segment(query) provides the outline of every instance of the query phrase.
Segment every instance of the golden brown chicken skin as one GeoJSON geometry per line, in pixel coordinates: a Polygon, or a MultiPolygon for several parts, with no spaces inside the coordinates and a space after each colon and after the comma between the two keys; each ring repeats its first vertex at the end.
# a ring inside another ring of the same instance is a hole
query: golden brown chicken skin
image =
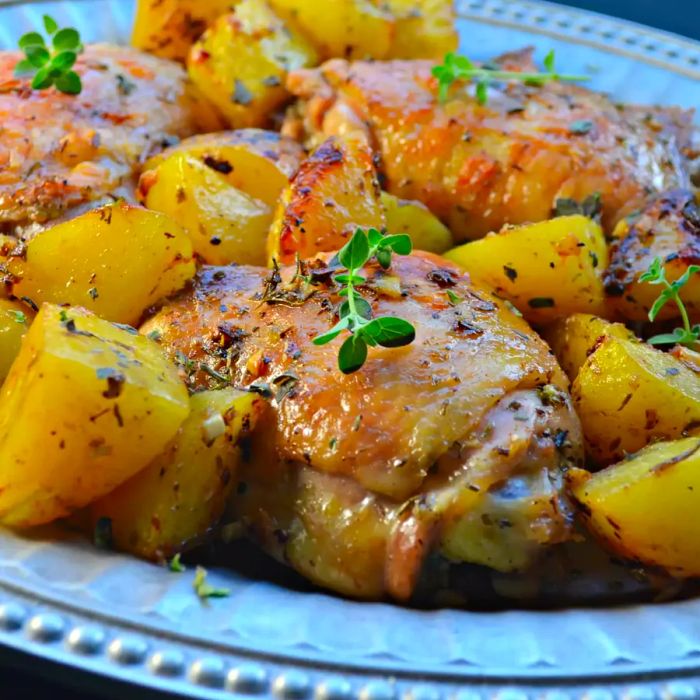
{"type": "Polygon", "coordinates": [[[399,315],[415,324],[416,340],[403,348],[372,348],[366,364],[351,376],[337,370],[338,342],[318,347],[311,340],[334,325],[339,297],[324,261],[312,261],[296,277],[289,267],[277,273],[251,267],[203,268],[194,287],[165,306],[141,331],[157,334],[194,389],[229,382],[270,396],[270,410],[255,432],[249,458],[242,471],[233,510],[266,549],[319,584],[356,597],[410,599],[428,555],[436,551],[454,561],[469,561],[508,571],[526,569],[546,546],[569,538],[572,521],[561,484],[562,469],[582,459],[580,428],[566,392],[567,382],[549,350],[528,325],[484,291],[475,289],[461,272],[436,256],[418,254],[394,260],[390,271],[369,265],[365,293],[376,315],[399,315]]]}
{"type": "MultiPolygon", "coordinates": [[[[297,136],[324,136],[355,131],[363,132],[374,148],[385,189],[402,198],[421,200],[443,219],[458,239],[474,239],[505,225],[548,219],[558,198],[582,199],[597,192],[602,196],[604,225],[610,229],[620,218],[644,205],[650,195],[677,187],[687,187],[689,180],[684,154],[690,146],[691,113],[675,109],[652,109],[614,104],[607,96],[568,83],[551,83],[541,88],[519,84],[490,88],[488,105],[481,106],[473,96],[473,86],[454,87],[449,100],[443,105],[438,103],[436,81],[432,78],[430,61],[350,62],[338,58],[316,69],[298,70],[288,77],[288,88],[303,101],[289,116],[284,131],[297,136]]],[[[527,51],[505,56],[500,63],[509,70],[532,70],[531,54],[527,51]]]]}
{"type": "Polygon", "coordinates": [[[16,79],[12,73],[20,55],[13,52],[0,52],[0,232],[12,232],[31,224],[40,224],[59,216],[72,207],[103,199],[109,195],[131,197],[140,163],[145,156],[194,131],[192,120],[192,104],[186,94],[185,73],[180,66],[129,48],[97,45],[86,47],[75,67],[83,82],[82,92],[77,96],[63,94],[54,89],[32,91],[28,79],[16,79]]]}
{"type": "MultiPolygon", "coordinates": [[[[640,282],[640,278],[657,257],[661,260],[668,281],[674,281],[683,275],[691,265],[700,265],[700,211],[696,203],[694,192],[689,190],[672,190],[654,199],[641,211],[617,226],[610,250],[610,264],[605,276],[605,285],[611,306],[622,319],[634,321],[647,321],[649,312],[659,295],[660,289],[658,285],[640,282]]],[[[692,275],[683,289],[683,299],[690,317],[693,321],[700,319],[700,281],[692,275]]],[[[668,304],[658,315],[659,320],[675,319],[681,314],[675,304],[668,304]]]]}

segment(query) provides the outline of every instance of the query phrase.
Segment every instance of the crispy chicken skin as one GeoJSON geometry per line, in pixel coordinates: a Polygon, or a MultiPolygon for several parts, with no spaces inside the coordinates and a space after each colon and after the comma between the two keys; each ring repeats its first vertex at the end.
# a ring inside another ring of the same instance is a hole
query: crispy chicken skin
{"type": "MultiPolygon", "coordinates": [[[[651,194],[690,184],[684,153],[690,148],[691,113],[676,109],[652,109],[614,104],[607,96],[571,84],[554,82],[542,88],[516,84],[491,89],[487,106],[481,106],[472,95],[473,87],[454,87],[451,99],[444,105],[438,104],[436,84],[430,73],[433,64],[427,61],[349,62],[337,58],[316,69],[299,70],[289,75],[288,88],[303,101],[290,112],[284,131],[297,136],[324,136],[359,131],[365,133],[375,150],[385,189],[402,198],[421,200],[443,219],[458,239],[474,239],[505,225],[549,219],[557,198],[569,197],[580,200],[597,191],[602,195],[604,225],[609,229],[622,217],[644,205],[651,194]]],[[[531,51],[527,50],[498,59],[508,70],[532,70],[531,51]]]]}
{"type": "MultiPolygon", "coordinates": [[[[610,264],[605,277],[606,290],[611,305],[621,318],[634,321],[648,321],[648,314],[659,294],[658,286],[640,283],[639,279],[657,257],[661,259],[669,280],[676,280],[692,265],[700,265],[700,211],[696,203],[694,192],[689,190],[674,190],[665,193],[654,199],[640,212],[618,226],[610,248],[610,264]]],[[[695,279],[690,279],[683,292],[684,302],[692,320],[700,318],[700,286],[695,279]]],[[[663,321],[678,315],[678,308],[669,304],[658,316],[663,321]]]]}
{"type": "Polygon", "coordinates": [[[312,261],[304,272],[318,282],[313,286],[287,268],[278,274],[254,267],[203,268],[193,288],[171,301],[141,331],[159,331],[162,346],[179,362],[193,388],[218,385],[222,376],[240,387],[254,386],[272,396],[268,415],[259,423],[232,509],[267,550],[321,585],[361,598],[411,597],[429,553],[438,552],[452,560],[473,562],[508,571],[526,568],[546,546],[570,537],[571,518],[561,484],[562,468],[582,460],[580,428],[566,392],[567,382],[548,348],[524,322],[444,260],[427,253],[395,259],[388,274],[370,264],[365,292],[377,315],[399,315],[415,324],[417,335],[412,345],[393,349],[373,348],[362,370],[346,377],[337,368],[338,342],[316,347],[311,339],[333,325],[339,297],[323,260],[312,261]],[[451,303],[447,288],[462,300],[451,303]]]}
{"type": "Polygon", "coordinates": [[[83,91],[77,96],[65,95],[54,89],[35,91],[30,89],[27,80],[13,77],[13,68],[21,56],[13,52],[0,52],[0,231],[13,232],[32,223],[40,224],[59,216],[72,207],[101,199],[109,195],[130,197],[133,191],[139,163],[149,153],[193,132],[191,104],[186,94],[185,73],[180,66],[126,47],[95,45],[86,47],[75,68],[83,80],[83,91]]]}

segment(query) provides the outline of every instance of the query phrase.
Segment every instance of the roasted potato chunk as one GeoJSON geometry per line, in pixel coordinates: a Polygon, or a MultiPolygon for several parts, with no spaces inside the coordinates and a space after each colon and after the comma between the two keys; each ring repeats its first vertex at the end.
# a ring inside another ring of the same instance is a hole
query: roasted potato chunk
{"type": "Polygon", "coordinates": [[[135,47],[159,56],[184,62],[191,45],[196,41],[210,23],[222,14],[227,13],[237,0],[137,0],[132,37],[132,43],[135,47]]]}
{"type": "Polygon", "coordinates": [[[118,203],[93,210],[42,231],[28,242],[25,256],[8,258],[7,266],[12,280],[12,292],[17,298],[27,297],[37,304],[47,302],[82,306],[111,321],[136,325],[145,310],[159,300],[182,288],[195,274],[192,246],[187,235],[179,225],[162,214],[122,203],[118,203]]]}
{"type": "Polygon", "coordinates": [[[33,311],[26,306],[18,302],[0,298],[0,384],[4,381],[14,360],[20,351],[22,340],[28,329],[34,317],[33,311]]]}
{"type": "MultiPolygon", "coordinates": [[[[657,257],[661,258],[668,282],[673,282],[683,275],[689,266],[700,264],[700,214],[692,192],[684,190],[674,190],[658,197],[632,221],[625,219],[621,220],[614,231],[613,242],[610,249],[610,266],[605,276],[605,287],[612,306],[621,318],[636,321],[647,321],[649,311],[663,288],[647,282],[640,282],[640,277],[657,257]]],[[[700,276],[691,276],[682,293],[683,300],[692,320],[700,320],[700,276]]],[[[658,320],[667,320],[679,317],[680,313],[675,304],[667,304],[658,315],[658,320]]]]}
{"type": "Polygon", "coordinates": [[[269,258],[285,264],[294,262],[296,255],[307,259],[319,252],[336,250],[343,246],[358,227],[384,228],[386,220],[371,151],[363,140],[352,137],[341,138],[332,137],[321,144],[302,165],[282,196],[268,240],[269,258]]]}
{"type": "MultiPolygon", "coordinates": [[[[271,131],[251,128],[212,134],[197,135],[186,139],[148,160],[144,166],[144,171],[155,169],[172,155],[184,153],[197,159],[224,177],[230,185],[274,208],[282,192],[298,169],[305,155],[303,149],[297,142],[271,131]]],[[[147,184],[149,175],[142,180],[147,184]]]]}
{"type": "Polygon", "coordinates": [[[0,404],[0,521],[12,526],[27,526],[45,523],[64,516],[106,494],[146,466],[163,451],[189,413],[188,394],[176,370],[153,341],[97,317],[85,310],[44,304],[35,319],[4,384],[0,404]]]}
{"type": "Polygon", "coordinates": [[[429,58],[442,60],[446,53],[456,51],[459,44],[459,36],[456,30],[454,4],[453,0],[384,0],[383,5],[396,19],[396,30],[388,58],[407,59],[429,58]]]}
{"type": "Polygon", "coordinates": [[[157,169],[144,174],[140,186],[140,195],[147,207],[165,213],[182,224],[188,232],[195,252],[204,261],[211,264],[245,263],[261,265],[265,263],[267,234],[273,218],[273,210],[266,204],[229,185],[222,176],[199,160],[184,152],[174,154],[159,165],[157,169]]]}
{"type": "Polygon", "coordinates": [[[453,245],[452,235],[447,227],[421,202],[400,199],[386,192],[381,192],[381,199],[386,215],[386,229],[390,234],[401,233],[408,233],[411,237],[414,249],[423,250],[436,253],[443,253],[453,245]]]}
{"type": "Polygon", "coordinates": [[[264,0],[241,0],[231,13],[218,18],[193,46],[189,54],[187,64],[190,77],[197,88],[219,111],[233,127],[264,126],[269,123],[272,113],[289,98],[284,86],[287,71],[315,64],[317,59],[314,50],[304,37],[289,29],[264,0]]]}
{"type": "Polygon", "coordinates": [[[585,522],[598,539],[613,552],[648,565],[661,567],[676,577],[700,576],[700,526],[697,515],[700,486],[700,437],[690,437],[685,439],[651,445],[633,456],[594,475],[578,470],[570,471],[571,491],[578,502],[585,522]]]}
{"type": "Polygon", "coordinates": [[[211,532],[222,516],[232,490],[236,484],[236,473],[241,453],[238,443],[254,425],[261,403],[260,396],[229,388],[200,392],[190,397],[190,414],[163,453],[159,455],[144,469],[114,491],[93,504],[90,509],[93,526],[102,518],[108,518],[111,523],[112,542],[117,548],[147,559],[164,560],[198,543],[211,532]]]}
{"type": "Polygon", "coordinates": [[[543,334],[570,380],[574,381],[580,369],[589,357],[606,337],[611,336],[617,338],[635,340],[635,335],[621,323],[614,323],[590,314],[577,313],[552,325],[545,330],[543,334]]]}
{"type": "Polygon", "coordinates": [[[372,0],[334,0],[330,2],[318,2],[314,0],[269,0],[278,13],[310,39],[322,58],[342,57],[350,59],[361,59],[366,58],[383,59],[388,57],[392,47],[396,29],[395,18],[383,3],[372,2],[372,0]]]}
{"type": "Polygon", "coordinates": [[[530,323],[543,324],[580,311],[604,316],[605,297],[601,275],[607,264],[607,251],[603,232],[598,224],[583,216],[573,215],[533,224],[505,228],[480,240],[465,244],[448,252],[445,256],[467,270],[474,280],[490,287],[500,296],[512,302],[530,323]]]}
{"type": "Polygon", "coordinates": [[[606,465],[619,460],[656,440],[667,440],[681,437],[700,420],[700,377],[671,355],[640,342],[607,336],[583,365],[572,387],[572,397],[583,427],[587,450],[597,464],[606,465]]]}

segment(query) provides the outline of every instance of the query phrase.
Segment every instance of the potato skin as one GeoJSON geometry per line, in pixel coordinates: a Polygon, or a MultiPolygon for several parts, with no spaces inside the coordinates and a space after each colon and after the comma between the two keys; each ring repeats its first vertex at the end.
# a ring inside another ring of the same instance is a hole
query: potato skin
{"type": "Polygon", "coordinates": [[[601,274],[607,265],[607,250],[602,230],[598,224],[586,217],[575,215],[514,227],[506,227],[499,232],[448,251],[445,257],[455,262],[468,271],[473,279],[494,289],[498,295],[512,302],[530,323],[543,324],[580,311],[604,316],[605,298],[601,274]]]}
{"type": "Polygon", "coordinates": [[[8,258],[7,266],[12,280],[12,292],[17,298],[28,297],[38,305],[44,302],[82,306],[111,321],[136,325],[145,310],[159,300],[182,288],[195,274],[192,246],[187,235],[177,223],[160,213],[122,203],[117,203],[86,212],[76,218],[45,229],[28,242],[25,256],[8,258]]]}
{"type": "Polygon", "coordinates": [[[606,465],[621,460],[628,454],[638,451],[654,440],[666,440],[683,437],[700,419],[700,377],[671,355],[640,342],[607,336],[585,362],[572,386],[572,398],[583,427],[587,451],[597,464],[606,465]]]}
{"type": "Polygon", "coordinates": [[[148,466],[108,495],[91,505],[90,511],[93,527],[102,517],[111,520],[112,541],[116,548],[152,560],[162,561],[201,542],[219,522],[236,482],[236,474],[241,456],[239,442],[253,428],[262,404],[260,396],[228,387],[191,395],[189,415],[163,453],[157,456],[148,466]]]}
{"type": "Polygon", "coordinates": [[[450,231],[422,202],[400,199],[386,192],[381,192],[381,199],[386,215],[386,231],[391,234],[406,233],[411,236],[414,249],[423,250],[440,254],[451,248],[454,242],[450,231]]]}
{"type": "Polygon", "coordinates": [[[320,252],[337,250],[343,246],[358,227],[383,229],[386,221],[380,190],[370,149],[362,139],[348,136],[344,138],[332,137],[323,142],[302,164],[298,172],[282,195],[268,239],[268,254],[270,259],[285,264],[292,263],[298,254],[301,258],[309,258],[320,252]]]}
{"type": "Polygon", "coordinates": [[[459,43],[459,37],[455,23],[456,19],[453,0],[385,0],[383,5],[396,19],[396,30],[388,58],[403,59],[412,59],[429,58],[441,61],[446,53],[457,51],[459,43]]]}
{"type": "Polygon", "coordinates": [[[609,336],[625,339],[634,340],[636,336],[622,324],[614,323],[590,314],[576,313],[551,325],[542,332],[543,337],[549,344],[569,379],[573,382],[582,366],[603,340],[609,336]]]}
{"type": "MultiPolygon", "coordinates": [[[[700,214],[693,193],[687,190],[676,189],[663,194],[653,201],[632,223],[623,219],[615,229],[613,242],[610,249],[610,266],[605,276],[605,286],[611,305],[619,317],[634,321],[647,321],[649,311],[661,291],[661,287],[638,281],[640,276],[645,272],[657,256],[662,259],[668,281],[672,282],[682,276],[690,265],[700,264],[700,214]]],[[[682,297],[692,320],[700,320],[700,277],[694,274],[683,288],[682,297]]],[[[666,320],[680,317],[678,309],[673,303],[666,305],[658,315],[658,320],[666,320]]]]}
{"type": "Polygon", "coordinates": [[[237,0],[138,0],[136,8],[131,44],[135,47],[164,58],[184,61],[190,47],[206,29],[207,25],[221,15],[228,12],[237,0]]]}
{"type": "Polygon", "coordinates": [[[334,57],[344,57],[350,59],[372,58],[377,59],[387,58],[392,48],[396,29],[396,20],[389,10],[382,4],[368,0],[333,0],[329,2],[319,2],[315,0],[270,0],[270,4],[287,22],[310,39],[323,60],[334,57]]]}
{"type": "Polygon", "coordinates": [[[64,516],[107,493],[145,467],[157,454],[161,453],[189,412],[188,396],[176,370],[151,340],[101,319],[83,309],[43,304],[2,387],[0,402],[0,521],[16,527],[42,524],[64,516]]]}
{"type": "Polygon", "coordinates": [[[304,38],[289,29],[264,0],[241,0],[230,14],[220,16],[192,47],[187,60],[188,73],[196,87],[218,110],[228,121],[231,127],[267,126],[274,111],[283,105],[289,96],[284,87],[287,72],[317,63],[315,51],[304,38]]]}
{"type": "Polygon", "coordinates": [[[227,183],[272,207],[276,206],[281,193],[297,170],[306,154],[298,143],[275,132],[252,128],[198,135],[185,139],[148,160],[144,165],[144,172],[157,168],[161,163],[174,154],[184,153],[197,159],[224,177],[227,183]]]}
{"type": "Polygon", "coordinates": [[[229,185],[223,176],[197,159],[184,152],[178,152],[166,159],[154,170],[143,174],[139,187],[140,195],[147,207],[164,213],[181,223],[188,233],[195,253],[205,262],[212,264],[227,264],[231,263],[264,265],[266,257],[266,243],[268,231],[273,218],[273,210],[266,204],[229,185]]]}
{"type": "Polygon", "coordinates": [[[20,350],[22,341],[35,315],[33,311],[25,305],[19,302],[0,298],[0,384],[5,380],[12,364],[20,350]]]}
{"type": "Polygon", "coordinates": [[[685,439],[651,445],[628,459],[593,475],[581,470],[572,470],[569,474],[571,492],[580,507],[583,520],[597,539],[613,552],[646,565],[662,567],[675,577],[700,576],[700,525],[697,517],[700,464],[700,437],[690,437],[685,439]]]}

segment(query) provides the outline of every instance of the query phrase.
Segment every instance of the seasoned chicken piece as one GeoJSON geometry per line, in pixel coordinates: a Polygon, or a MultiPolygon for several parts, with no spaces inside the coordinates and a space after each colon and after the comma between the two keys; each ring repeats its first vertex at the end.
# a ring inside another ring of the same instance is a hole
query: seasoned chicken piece
{"type": "MultiPolygon", "coordinates": [[[[581,200],[595,192],[602,194],[604,224],[608,230],[622,217],[644,205],[650,194],[690,184],[684,153],[690,146],[691,113],[676,109],[652,109],[614,104],[607,96],[567,83],[552,83],[542,88],[516,84],[491,88],[487,106],[481,106],[473,96],[473,86],[455,86],[446,105],[438,104],[436,82],[431,76],[431,61],[349,62],[337,58],[313,70],[299,70],[289,75],[288,89],[303,100],[289,115],[284,131],[292,135],[317,137],[358,131],[364,133],[375,150],[385,189],[399,197],[421,200],[450,227],[457,239],[474,239],[505,225],[548,219],[558,197],[581,200]]],[[[502,57],[501,64],[509,70],[533,69],[530,51],[502,57]]]]}
{"type": "Polygon", "coordinates": [[[182,137],[193,133],[192,104],[186,94],[185,73],[179,65],[128,48],[98,45],[87,47],[75,66],[83,81],[83,91],[76,96],[62,94],[54,89],[31,91],[28,80],[15,78],[12,71],[20,56],[13,52],[0,52],[0,231],[13,232],[32,223],[40,224],[59,216],[72,207],[100,200],[110,195],[132,197],[139,164],[145,157],[182,137]]]}
{"type": "MultiPolygon", "coordinates": [[[[605,286],[612,306],[621,318],[636,321],[647,321],[649,312],[662,290],[659,286],[639,281],[641,276],[658,256],[661,260],[667,279],[672,282],[681,277],[691,265],[700,265],[700,213],[693,192],[688,190],[673,190],[653,199],[642,211],[617,225],[610,251],[610,264],[605,277],[605,286]]],[[[693,274],[683,288],[682,297],[692,321],[700,320],[700,279],[693,274]]],[[[659,320],[669,320],[681,316],[676,304],[667,304],[658,315],[659,320]]]]}
{"type": "Polygon", "coordinates": [[[373,264],[364,269],[369,281],[364,289],[376,315],[398,315],[414,323],[417,338],[409,347],[371,349],[367,363],[357,373],[346,376],[336,368],[339,341],[319,347],[311,340],[334,325],[340,297],[324,261],[315,260],[297,272],[288,268],[279,273],[251,267],[203,268],[193,290],[181,294],[142,328],[143,333],[158,331],[163,346],[181,366],[193,389],[228,382],[271,396],[270,411],[257,427],[232,509],[267,550],[319,584],[357,597],[378,598],[386,594],[405,600],[412,595],[428,554],[435,551],[454,561],[470,561],[506,571],[526,569],[547,546],[570,537],[571,515],[562,490],[561,469],[582,459],[580,427],[565,390],[568,383],[549,350],[528,325],[440,257],[422,253],[394,260],[388,273],[373,264]]]}

